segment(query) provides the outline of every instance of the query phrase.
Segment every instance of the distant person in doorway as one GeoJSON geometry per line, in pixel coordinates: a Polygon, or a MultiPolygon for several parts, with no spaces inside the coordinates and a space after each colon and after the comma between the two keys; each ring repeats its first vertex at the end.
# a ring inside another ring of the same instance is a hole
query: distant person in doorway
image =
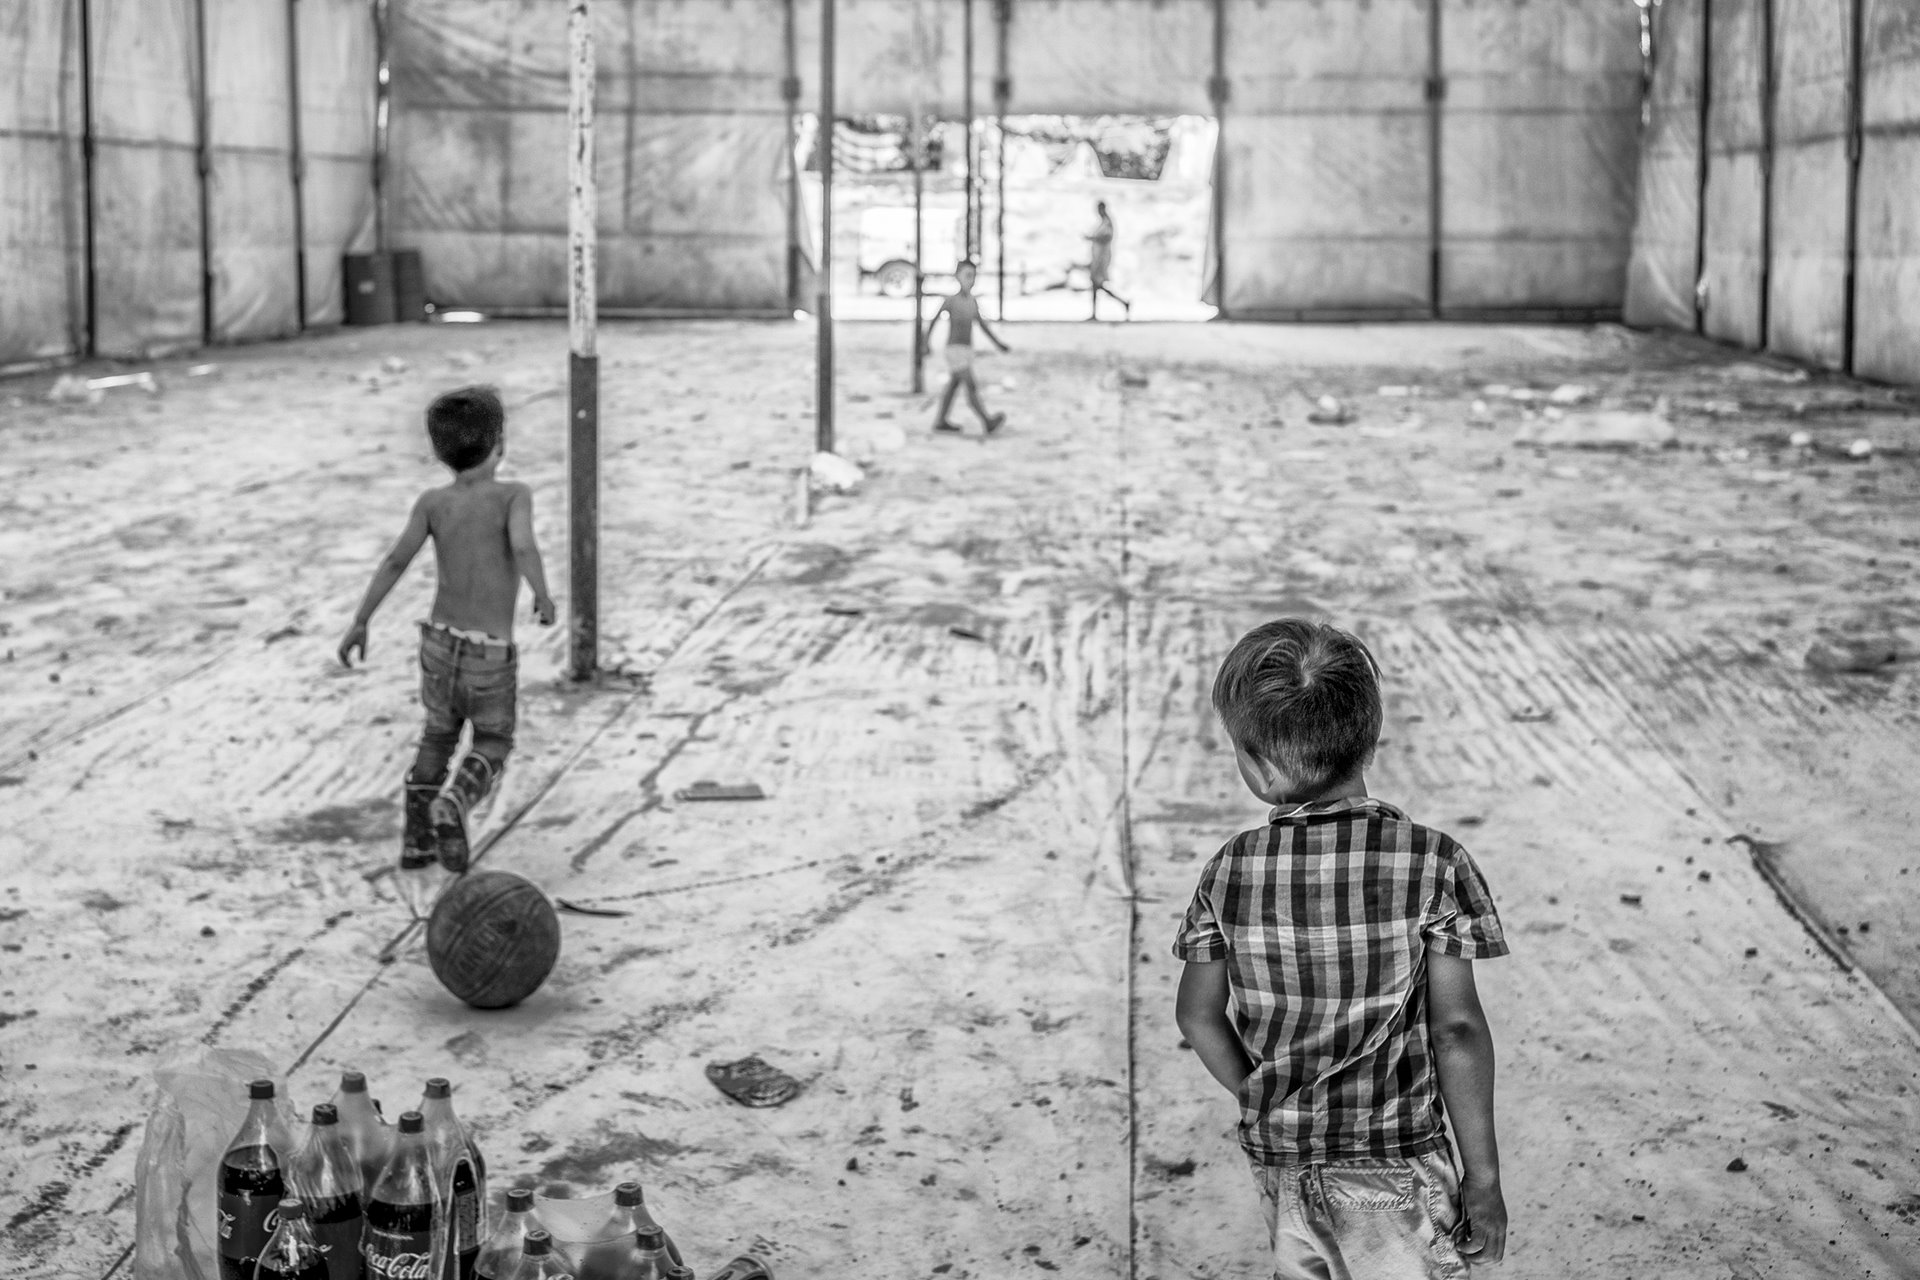
{"type": "Polygon", "coordinates": [[[470,858],[466,817],[497,781],[512,747],[516,723],[517,657],[512,628],[521,578],[532,588],[535,613],[542,626],[556,619],[532,525],[532,491],[528,485],[495,478],[504,450],[504,409],[492,388],[474,386],[441,394],[426,410],[426,426],[436,457],[454,473],[451,483],[421,493],[398,540],[380,564],[337,652],[341,663],[351,667],[354,651],[365,661],[369,620],[429,538],[434,543],[437,589],[428,619],[420,622],[421,697],[426,720],[414,763],[406,778],[402,867],[410,870],[436,860],[451,873],[465,872],[470,858]],[[448,776],[464,725],[471,725],[473,739],[457,771],[448,776]]]}
{"type": "Polygon", "coordinates": [[[947,344],[943,350],[950,377],[943,392],[933,430],[943,433],[958,433],[963,429],[947,418],[957,393],[964,386],[971,407],[982,421],[986,434],[991,435],[1005,423],[1005,414],[989,414],[981,399],[975,377],[972,332],[975,325],[1002,353],[1010,349],[988,326],[972,293],[977,273],[974,263],[964,261],[956,268],[957,292],[946,298],[929,322],[921,340],[922,353],[930,355],[933,330],[943,316],[948,320],[947,344]]]}
{"type": "Polygon", "coordinates": [[[1105,203],[1101,201],[1096,203],[1097,225],[1086,237],[1090,246],[1089,268],[1090,282],[1091,319],[1098,320],[1098,299],[1102,293],[1121,303],[1125,311],[1126,318],[1130,319],[1130,303],[1112,290],[1107,283],[1111,271],[1113,242],[1115,235],[1115,225],[1105,203]]]}
{"type": "Polygon", "coordinates": [[[1467,1264],[1501,1262],[1508,1230],[1494,1128],[1494,1046],[1475,986],[1473,962],[1508,953],[1489,887],[1471,856],[1449,836],[1368,795],[1364,775],[1378,742],[1382,718],[1377,666],[1359,639],[1325,624],[1287,617],[1253,629],[1228,652],[1211,692],[1245,785],[1272,809],[1267,824],[1235,835],[1205,866],[1172,950],[1185,963],[1176,998],[1177,1025],[1204,1066],[1237,1099],[1240,1138],[1261,1198],[1277,1276],[1289,1280],[1464,1280],[1467,1264]]]}

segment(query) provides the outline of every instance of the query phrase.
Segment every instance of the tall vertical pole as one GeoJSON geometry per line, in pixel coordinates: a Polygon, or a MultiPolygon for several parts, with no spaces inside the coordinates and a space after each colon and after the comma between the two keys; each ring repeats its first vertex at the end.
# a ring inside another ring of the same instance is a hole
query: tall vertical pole
{"type": "Polygon", "coordinates": [[[375,25],[376,57],[376,82],[375,123],[371,181],[373,200],[375,254],[383,260],[390,250],[388,171],[388,158],[390,135],[390,0],[374,0],[373,10],[375,25]]]}
{"type": "Polygon", "coordinates": [[[1850,48],[1848,61],[1847,184],[1843,305],[1842,370],[1853,373],[1856,336],[1855,304],[1856,300],[1856,264],[1858,248],[1858,199],[1862,150],[1865,56],[1863,43],[1864,29],[1864,0],[1849,0],[1850,48]]]}
{"type": "Polygon", "coordinates": [[[1761,0],[1761,36],[1762,48],[1760,98],[1761,116],[1761,182],[1758,302],[1758,349],[1765,350],[1770,346],[1771,311],[1770,307],[1773,225],[1772,205],[1775,135],[1774,0],[1761,0]]]}
{"type": "Polygon", "coordinates": [[[833,226],[832,191],[834,128],[835,0],[821,0],[820,100],[817,145],[821,177],[821,244],[817,283],[816,424],[816,452],[834,452],[834,382],[832,302],[833,226]]]}
{"type": "Polygon", "coordinates": [[[1696,268],[1694,294],[1695,330],[1704,334],[1709,297],[1706,290],[1707,237],[1708,223],[1707,196],[1711,170],[1710,158],[1713,78],[1712,72],[1713,0],[1700,0],[1702,17],[1700,77],[1699,81],[1696,219],[1696,268]]]}
{"type": "Polygon", "coordinates": [[[920,65],[916,62],[916,91],[913,96],[913,115],[909,125],[913,184],[914,234],[914,289],[911,388],[916,395],[925,390],[924,364],[924,247],[923,240],[924,152],[923,113],[918,100],[917,81],[920,65]]]}
{"type": "Polygon", "coordinates": [[[971,261],[977,259],[979,230],[976,204],[977,186],[975,134],[973,0],[963,0],[963,112],[965,119],[965,178],[966,192],[965,207],[964,256],[971,261]]]}
{"type": "Polygon", "coordinates": [[[202,343],[209,346],[214,340],[215,281],[212,262],[211,195],[212,164],[211,119],[209,76],[210,57],[205,6],[206,0],[195,0],[195,107],[196,159],[199,199],[199,249],[201,273],[201,315],[202,343]]]}
{"type": "Polygon", "coordinates": [[[82,354],[89,357],[96,355],[98,330],[97,315],[96,182],[96,136],[93,107],[93,67],[91,21],[92,0],[80,0],[79,11],[81,72],[80,77],[82,119],[82,164],[84,187],[83,235],[84,239],[84,328],[82,354]]]}
{"type": "Polygon", "coordinates": [[[1429,194],[1429,315],[1439,318],[1442,306],[1444,193],[1443,188],[1443,105],[1446,89],[1443,67],[1441,0],[1429,0],[1429,61],[1425,92],[1428,111],[1429,194]]]}
{"type": "Polygon", "coordinates": [[[569,430],[568,434],[570,558],[569,673],[574,680],[591,679],[597,667],[597,555],[598,497],[596,236],[597,192],[595,169],[594,110],[596,67],[591,0],[568,0],[569,100],[569,430]]]}
{"type": "Polygon", "coordinates": [[[299,70],[300,49],[299,36],[300,9],[299,0],[287,0],[288,37],[287,42],[289,96],[291,191],[292,195],[296,312],[296,330],[305,331],[307,320],[307,275],[304,198],[305,161],[301,112],[301,90],[299,70]]]}
{"type": "Polygon", "coordinates": [[[1006,143],[1005,120],[1011,90],[1008,42],[1011,0],[995,0],[996,36],[997,41],[994,91],[996,107],[996,182],[997,320],[1005,320],[1006,243],[1006,143]]]}
{"type": "Polygon", "coordinates": [[[1228,279],[1226,217],[1228,171],[1226,151],[1227,138],[1226,119],[1229,92],[1226,65],[1226,27],[1225,0],[1213,0],[1213,71],[1209,84],[1209,94],[1216,120],[1216,142],[1213,159],[1212,226],[1215,272],[1216,316],[1221,319],[1229,318],[1227,283],[1228,279]]]}
{"type": "Polygon", "coordinates": [[[800,307],[800,270],[801,252],[799,236],[801,197],[796,131],[800,84],[797,57],[796,0],[784,0],[785,77],[782,85],[786,116],[787,236],[786,253],[787,309],[796,313],[800,307]]]}

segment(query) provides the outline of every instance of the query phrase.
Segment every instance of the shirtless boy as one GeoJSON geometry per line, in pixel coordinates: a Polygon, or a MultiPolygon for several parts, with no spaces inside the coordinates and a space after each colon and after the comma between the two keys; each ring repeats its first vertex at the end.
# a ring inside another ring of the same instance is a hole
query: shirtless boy
{"type": "Polygon", "coordinates": [[[498,778],[512,746],[516,720],[517,658],[512,629],[521,577],[530,585],[539,623],[551,626],[555,616],[533,530],[531,488],[495,478],[504,450],[504,409],[492,388],[474,386],[443,393],[427,408],[426,425],[437,458],[454,472],[452,482],[421,493],[398,540],[378,567],[337,653],[347,667],[356,649],[365,660],[368,622],[429,537],[434,545],[438,585],[429,619],[420,624],[421,697],[426,719],[415,760],[406,780],[402,872],[419,871],[436,859],[451,873],[465,872],[470,855],[465,818],[498,778]],[[473,726],[470,747],[449,783],[449,771],[464,724],[473,726]]]}
{"type": "Polygon", "coordinates": [[[1009,349],[988,326],[971,291],[976,280],[976,267],[970,262],[961,262],[956,271],[958,291],[944,300],[940,308],[928,323],[922,338],[922,353],[930,354],[933,328],[944,315],[950,322],[944,356],[951,375],[943,393],[934,427],[935,432],[958,433],[963,429],[947,419],[957,392],[964,386],[970,405],[982,421],[987,434],[991,434],[1004,424],[1005,414],[989,414],[982,402],[973,371],[972,329],[976,323],[983,334],[1003,352],[1009,349]]]}

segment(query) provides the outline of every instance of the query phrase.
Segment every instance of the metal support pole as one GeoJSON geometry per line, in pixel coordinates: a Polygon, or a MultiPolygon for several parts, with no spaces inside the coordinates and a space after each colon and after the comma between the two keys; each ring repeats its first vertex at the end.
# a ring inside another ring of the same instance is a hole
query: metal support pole
{"type": "Polygon", "coordinates": [[[821,56],[819,122],[817,147],[821,177],[821,243],[817,283],[816,422],[816,452],[834,451],[834,384],[832,294],[832,189],[834,126],[835,0],[821,0],[821,56]]]}
{"type": "Polygon", "coordinates": [[[1428,114],[1429,190],[1429,314],[1436,319],[1441,315],[1443,259],[1443,105],[1446,89],[1443,67],[1441,0],[1429,0],[1429,64],[1425,92],[1428,114]]]}
{"type": "Polygon", "coordinates": [[[979,228],[976,203],[977,187],[975,132],[973,0],[963,0],[963,112],[965,120],[965,204],[964,257],[970,261],[977,261],[979,228]]]}
{"type": "Polygon", "coordinates": [[[801,212],[801,191],[796,137],[798,105],[801,88],[797,61],[796,0],[784,0],[785,75],[783,90],[786,117],[787,189],[786,261],[787,301],[789,311],[800,310],[800,277],[801,249],[799,233],[801,212]]]}
{"type": "Polygon", "coordinates": [[[925,148],[924,121],[917,100],[909,127],[913,181],[914,235],[914,290],[911,385],[913,393],[920,394],[925,390],[924,361],[924,273],[923,212],[925,148]]]}
{"type": "Polygon", "coordinates": [[[390,131],[390,0],[374,0],[376,55],[376,87],[374,145],[372,164],[372,189],[374,208],[375,253],[383,258],[390,252],[389,194],[387,178],[390,131]]]}
{"type": "Polygon", "coordinates": [[[1713,0],[1700,0],[1702,16],[1698,143],[1696,215],[1696,268],[1694,293],[1695,331],[1704,334],[1708,300],[1705,295],[1708,221],[1707,196],[1711,166],[1709,151],[1711,135],[1713,0]]]}
{"type": "Polygon", "coordinates": [[[96,136],[93,108],[93,70],[91,23],[92,0],[79,0],[79,13],[81,74],[80,79],[82,119],[82,167],[84,186],[83,232],[84,254],[84,329],[82,354],[92,358],[97,350],[96,151],[96,136]]]}
{"type": "Polygon", "coordinates": [[[1761,181],[1758,301],[1758,349],[1765,351],[1770,345],[1770,295],[1773,216],[1772,212],[1773,170],[1775,139],[1774,10],[1773,0],[1761,0],[1761,36],[1762,46],[1760,95],[1761,135],[1761,181]]]}
{"type": "Polygon", "coordinates": [[[296,295],[296,329],[303,332],[307,323],[307,269],[305,237],[304,192],[305,164],[301,115],[301,89],[299,71],[300,47],[299,38],[300,0],[287,0],[288,42],[290,153],[296,295]]]}
{"type": "Polygon", "coordinates": [[[996,320],[1005,321],[1006,242],[1005,237],[1006,215],[1006,143],[1005,118],[1011,91],[1008,42],[1011,13],[1011,0],[996,0],[995,8],[996,30],[996,77],[994,85],[997,154],[996,159],[996,241],[997,261],[996,284],[997,303],[996,320]]]}
{"type": "Polygon", "coordinates": [[[597,666],[597,602],[598,496],[596,235],[597,195],[595,168],[594,109],[596,66],[591,0],[568,0],[569,79],[569,361],[568,436],[570,552],[569,673],[575,681],[592,678],[597,666]]]}
{"type": "Polygon", "coordinates": [[[210,108],[208,83],[210,63],[205,5],[206,0],[195,0],[195,125],[200,224],[199,229],[199,246],[201,270],[201,313],[203,345],[210,345],[214,339],[214,296],[215,282],[212,263],[211,194],[212,161],[210,108]]]}
{"type": "Polygon", "coordinates": [[[1858,210],[1863,128],[1864,48],[1864,0],[1849,0],[1850,46],[1848,65],[1847,186],[1845,248],[1842,370],[1853,373],[1856,336],[1856,267],[1858,247],[1858,210]]]}
{"type": "Polygon", "coordinates": [[[1214,246],[1216,315],[1220,320],[1229,318],[1227,283],[1226,211],[1228,171],[1226,155],[1227,132],[1226,109],[1229,93],[1229,84],[1226,71],[1226,42],[1227,26],[1224,0],[1213,0],[1213,73],[1208,87],[1216,122],[1216,142],[1213,160],[1212,224],[1211,231],[1214,246]]]}

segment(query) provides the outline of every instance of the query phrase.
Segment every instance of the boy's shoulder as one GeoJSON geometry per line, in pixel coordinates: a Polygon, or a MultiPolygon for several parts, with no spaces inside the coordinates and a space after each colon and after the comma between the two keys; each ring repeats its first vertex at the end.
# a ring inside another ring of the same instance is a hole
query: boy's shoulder
{"type": "Polygon", "coordinates": [[[1244,829],[1227,841],[1216,857],[1222,862],[1245,858],[1270,857],[1308,847],[1340,845],[1358,851],[1452,858],[1465,852],[1459,841],[1443,830],[1413,820],[1401,808],[1369,796],[1353,803],[1344,803],[1328,809],[1283,813],[1277,809],[1265,824],[1244,829]],[[1341,840],[1341,831],[1357,833],[1341,840]]]}

